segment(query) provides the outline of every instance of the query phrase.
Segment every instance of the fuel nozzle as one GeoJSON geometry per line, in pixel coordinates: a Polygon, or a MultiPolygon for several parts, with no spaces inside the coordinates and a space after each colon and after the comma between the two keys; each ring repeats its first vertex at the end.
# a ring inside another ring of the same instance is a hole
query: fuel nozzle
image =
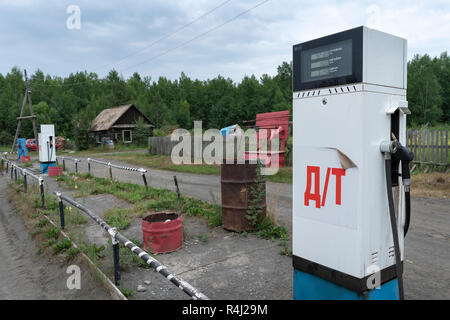
{"type": "Polygon", "coordinates": [[[410,173],[409,164],[414,158],[414,154],[406,147],[402,145],[401,144],[401,143],[397,141],[397,147],[395,152],[393,153],[393,157],[398,160],[401,161],[402,169],[402,174],[401,172],[402,180],[406,192],[409,192],[410,184],[410,173]]]}

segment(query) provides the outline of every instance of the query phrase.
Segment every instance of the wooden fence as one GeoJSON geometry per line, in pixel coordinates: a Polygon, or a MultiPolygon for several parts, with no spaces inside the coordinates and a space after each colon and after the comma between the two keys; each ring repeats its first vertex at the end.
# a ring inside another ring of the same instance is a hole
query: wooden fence
{"type": "Polygon", "coordinates": [[[414,153],[415,157],[413,162],[416,163],[438,165],[448,165],[448,147],[449,143],[448,136],[448,130],[446,129],[435,130],[425,129],[412,129],[407,131],[407,147],[414,153]]]}
{"type": "MultiPolygon", "coordinates": [[[[411,129],[407,131],[407,147],[414,153],[415,157],[413,162],[417,163],[437,165],[448,165],[448,149],[449,143],[448,130],[446,129],[437,130],[423,129],[411,129]]],[[[156,154],[171,155],[172,149],[178,142],[172,142],[169,137],[149,137],[149,150],[150,154],[156,154]]],[[[285,163],[287,166],[292,165],[292,144],[287,144],[285,163]]],[[[210,143],[208,142],[203,142],[203,148],[210,143]]]]}

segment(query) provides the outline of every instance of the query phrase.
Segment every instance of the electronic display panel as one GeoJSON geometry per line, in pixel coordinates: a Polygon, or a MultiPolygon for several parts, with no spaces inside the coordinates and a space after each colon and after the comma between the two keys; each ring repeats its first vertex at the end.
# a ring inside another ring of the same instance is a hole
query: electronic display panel
{"type": "Polygon", "coordinates": [[[307,42],[294,46],[293,67],[293,91],[297,91],[309,89],[362,82],[362,27],[361,27],[307,42]]]}

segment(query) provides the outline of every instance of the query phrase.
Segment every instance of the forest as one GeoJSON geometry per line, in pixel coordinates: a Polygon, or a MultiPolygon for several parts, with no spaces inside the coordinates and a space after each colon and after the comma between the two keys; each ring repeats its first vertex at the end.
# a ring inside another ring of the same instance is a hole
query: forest
{"type": "MultiPolygon", "coordinates": [[[[155,134],[163,134],[166,129],[176,126],[191,129],[194,120],[203,120],[203,128],[218,128],[248,120],[254,119],[257,113],[292,109],[292,72],[291,63],[283,62],[277,68],[277,73],[273,76],[265,74],[258,78],[254,76],[246,76],[238,83],[219,75],[213,79],[204,80],[192,79],[182,72],[179,79],[173,80],[162,77],[154,80],[149,76],[142,76],[137,73],[126,79],[115,70],[111,70],[105,78],[101,78],[95,73],[84,71],[71,74],[65,78],[47,75],[41,70],[37,70],[29,76],[34,111],[38,124],[54,123],[58,135],[76,139],[77,135],[84,135],[89,129],[90,123],[103,109],[133,103],[154,123],[157,129],[155,134]]],[[[450,59],[446,51],[438,57],[433,58],[428,55],[416,55],[408,63],[408,82],[407,97],[412,114],[408,119],[408,127],[447,125],[449,117],[450,91],[450,59]]],[[[0,145],[11,145],[24,97],[25,85],[23,70],[14,66],[6,75],[0,74],[0,145]]],[[[33,136],[31,121],[23,121],[20,136],[28,138],[33,136]]]]}

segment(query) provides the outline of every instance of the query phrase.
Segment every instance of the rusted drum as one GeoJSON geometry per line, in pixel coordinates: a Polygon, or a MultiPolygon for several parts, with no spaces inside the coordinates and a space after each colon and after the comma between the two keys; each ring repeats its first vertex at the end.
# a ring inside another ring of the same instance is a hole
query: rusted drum
{"type": "Polygon", "coordinates": [[[144,250],[150,249],[151,253],[166,253],[175,251],[181,248],[183,244],[182,219],[182,216],[175,213],[160,212],[148,215],[142,219],[143,241],[144,250]]]}
{"type": "MultiPolygon", "coordinates": [[[[254,230],[254,226],[246,217],[251,197],[251,189],[257,185],[255,181],[256,175],[257,164],[250,164],[247,160],[244,165],[235,163],[231,164],[225,163],[221,165],[221,187],[222,209],[222,227],[227,230],[241,232],[254,230]]],[[[262,210],[260,217],[261,221],[266,215],[266,201],[265,182],[261,196],[261,201],[260,206],[262,210]]]]}

